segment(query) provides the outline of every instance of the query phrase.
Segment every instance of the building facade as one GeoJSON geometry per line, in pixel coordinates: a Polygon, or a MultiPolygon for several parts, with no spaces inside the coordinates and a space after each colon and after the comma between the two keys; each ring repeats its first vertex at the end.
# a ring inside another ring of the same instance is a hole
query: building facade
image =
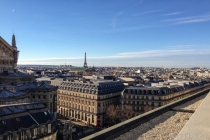
{"type": "Polygon", "coordinates": [[[75,119],[83,122],[88,125],[97,126],[103,126],[104,124],[105,115],[106,109],[109,105],[114,104],[118,104],[120,103],[120,99],[121,93],[124,88],[124,85],[120,82],[108,81],[104,81],[92,83],[73,82],[65,81],[60,81],[52,80],[51,83],[52,85],[59,86],[58,92],[58,96],[57,109],[59,114],[63,116],[67,117],[71,119],[75,119]]]}
{"type": "Polygon", "coordinates": [[[16,69],[17,65],[19,51],[17,50],[15,36],[13,33],[12,40],[12,45],[11,45],[8,43],[0,36],[0,72],[2,72],[6,70],[12,70],[16,69]]]}
{"type": "Polygon", "coordinates": [[[127,105],[132,106],[132,108],[134,112],[131,116],[135,116],[151,110],[167,104],[174,101],[178,100],[184,97],[186,97],[194,93],[191,91],[200,90],[210,85],[207,81],[203,81],[201,82],[194,82],[186,84],[185,84],[182,86],[178,85],[174,85],[170,87],[149,87],[151,88],[145,87],[134,87],[136,86],[130,87],[126,87],[125,90],[123,90],[121,98],[121,104],[123,105],[127,105]]]}
{"type": "Polygon", "coordinates": [[[30,102],[38,102],[43,104],[48,108],[50,112],[55,114],[57,111],[57,91],[58,87],[45,84],[45,82],[42,82],[40,85],[36,82],[31,82],[33,83],[24,84],[20,86],[16,86],[16,90],[20,92],[25,92],[29,93],[29,98],[30,102]]]}

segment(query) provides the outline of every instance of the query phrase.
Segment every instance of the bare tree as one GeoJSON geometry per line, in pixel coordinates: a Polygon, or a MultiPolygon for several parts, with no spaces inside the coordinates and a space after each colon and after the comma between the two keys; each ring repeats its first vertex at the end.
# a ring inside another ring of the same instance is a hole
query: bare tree
{"type": "Polygon", "coordinates": [[[121,107],[118,105],[111,105],[107,107],[106,112],[108,124],[109,123],[113,125],[118,123],[122,121],[124,121],[131,118],[133,113],[132,107],[128,105],[125,105],[121,107]]]}
{"type": "Polygon", "coordinates": [[[108,118],[108,121],[112,124],[116,124],[119,120],[121,112],[121,110],[119,106],[118,105],[114,106],[116,105],[111,105],[109,106],[108,106],[106,110],[106,114],[108,118]]]}
{"type": "Polygon", "coordinates": [[[133,111],[132,106],[127,105],[123,105],[121,109],[121,120],[126,120],[132,118],[133,111]]]}

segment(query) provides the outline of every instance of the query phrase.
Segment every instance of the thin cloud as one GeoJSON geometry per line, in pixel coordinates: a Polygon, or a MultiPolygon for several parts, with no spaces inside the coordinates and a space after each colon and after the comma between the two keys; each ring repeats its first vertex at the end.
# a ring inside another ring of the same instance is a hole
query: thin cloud
{"type": "Polygon", "coordinates": [[[178,45],[176,46],[168,46],[165,48],[172,49],[186,49],[189,48],[187,49],[192,48],[196,47],[196,45],[178,45]]]}
{"type": "Polygon", "coordinates": [[[172,56],[187,55],[199,55],[210,54],[210,50],[185,50],[181,49],[179,50],[151,50],[147,51],[135,52],[122,53],[118,54],[118,57],[155,57],[168,56],[172,56]]]}
{"type": "Polygon", "coordinates": [[[183,12],[175,12],[171,13],[165,14],[162,16],[168,16],[181,14],[183,12]]]}
{"type": "Polygon", "coordinates": [[[205,22],[210,20],[210,15],[205,15],[201,16],[195,16],[187,17],[179,18],[169,19],[163,20],[161,21],[169,22],[173,22],[175,24],[181,24],[194,23],[201,22],[205,22]]]}
{"type": "MultiPolygon", "coordinates": [[[[88,57],[88,60],[99,60],[118,59],[135,58],[143,58],[162,57],[177,56],[198,55],[210,55],[210,49],[198,49],[200,50],[194,49],[162,49],[158,50],[150,50],[135,52],[129,52],[119,53],[115,55],[108,56],[92,57],[88,57]]],[[[58,62],[63,61],[72,60],[76,63],[78,61],[80,61],[84,59],[83,57],[65,57],[63,58],[48,58],[32,59],[28,59],[20,60],[21,63],[26,62],[31,61],[29,62],[43,61],[47,62],[48,61],[52,62],[56,62],[56,59],[58,62]]]]}
{"type": "Polygon", "coordinates": [[[143,1],[144,0],[140,0],[134,5],[138,5],[142,3],[143,1]]]}
{"type": "Polygon", "coordinates": [[[127,27],[123,28],[115,29],[116,23],[113,19],[112,25],[111,23],[113,29],[115,30],[105,30],[102,32],[107,33],[115,33],[124,32],[128,32],[133,31],[140,30],[148,28],[153,28],[158,26],[147,26],[137,27],[139,26],[135,27],[127,27]]]}
{"type": "Polygon", "coordinates": [[[163,10],[149,10],[151,11],[147,11],[140,13],[131,15],[133,16],[137,16],[149,14],[162,11],[163,10]]]}
{"type": "Polygon", "coordinates": [[[114,18],[112,20],[111,25],[112,29],[116,29],[115,28],[117,24],[117,18],[123,14],[124,12],[125,11],[121,11],[119,12],[118,12],[114,18]]]}
{"type": "Polygon", "coordinates": [[[113,20],[112,18],[112,24],[111,22],[112,29],[115,29],[117,20],[115,17],[113,20]]]}
{"type": "Polygon", "coordinates": [[[123,14],[124,12],[125,11],[121,11],[117,13],[117,16],[119,16],[123,14]]]}

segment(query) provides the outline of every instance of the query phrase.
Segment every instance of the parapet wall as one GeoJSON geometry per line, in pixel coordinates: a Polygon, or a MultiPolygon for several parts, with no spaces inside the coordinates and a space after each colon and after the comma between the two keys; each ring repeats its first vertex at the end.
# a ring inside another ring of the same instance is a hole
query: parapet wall
{"type": "Polygon", "coordinates": [[[177,106],[193,99],[202,95],[207,94],[210,90],[210,88],[208,87],[189,96],[168,104],[155,109],[138,116],[137,116],[126,121],[120,123],[111,127],[98,132],[83,138],[80,140],[97,140],[99,139],[104,140],[108,140],[113,139],[135,128],[143,123],[144,123],[164,113],[177,106]]]}

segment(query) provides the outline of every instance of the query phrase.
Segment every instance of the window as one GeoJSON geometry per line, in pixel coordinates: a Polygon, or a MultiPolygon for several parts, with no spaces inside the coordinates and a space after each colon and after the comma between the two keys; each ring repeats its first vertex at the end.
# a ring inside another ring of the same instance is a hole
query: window
{"type": "Polygon", "coordinates": [[[92,123],[94,123],[94,116],[92,114],[92,123]]]}
{"type": "Polygon", "coordinates": [[[40,95],[38,97],[40,100],[40,95]]]}
{"type": "Polygon", "coordinates": [[[100,103],[98,103],[98,107],[100,107],[100,103]]]}
{"type": "Polygon", "coordinates": [[[36,138],[37,134],[37,128],[34,128],[33,130],[34,138],[36,138]]]}
{"type": "Polygon", "coordinates": [[[20,140],[24,140],[24,132],[22,132],[24,131],[20,132],[19,138],[20,140]]]}
{"type": "Polygon", "coordinates": [[[2,124],[6,125],[6,121],[2,121],[2,124]]]}
{"type": "Polygon", "coordinates": [[[15,119],[17,120],[15,121],[20,122],[20,119],[18,118],[15,119]]]}
{"type": "Polygon", "coordinates": [[[48,124],[48,133],[51,133],[51,124],[48,124]]]}
{"type": "Polygon", "coordinates": [[[12,140],[12,135],[8,135],[7,138],[7,140],[12,140]]]}

